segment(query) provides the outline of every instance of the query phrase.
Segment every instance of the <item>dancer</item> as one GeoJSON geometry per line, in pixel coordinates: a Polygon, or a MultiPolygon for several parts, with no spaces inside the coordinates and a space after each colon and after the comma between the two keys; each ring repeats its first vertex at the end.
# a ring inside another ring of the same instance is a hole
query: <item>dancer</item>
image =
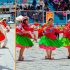
{"type": "Polygon", "coordinates": [[[3,33],[3,29],[1,23],[0,26],[0,49],[1,47],[2,40],[3,42],[5,39],[5,35],[3,33]]]}
{"type": "Polygon", "coordinates": [[[32,26],[32,27],[34,30],[33,34],[34,32],[34,41],[37,42],[38,36],[38,30],[40,26],[40,25],[36,19],[34,23],[32,26]]]}
{"type": "Polygon", "coordinates": [[[21,23],[17,26],[16,31],[16,46],[20,48],[20,51],[18,61],[23,61],[24,59],[24,54],[25,48],[29,48],[33,46],[33,42],[31,41],[29,37],[31,36],[28,34],[34,30],[31,28],[29,28],[28,23],[28,19],[29,18],[25,17],[24,17],[22,22],[21,20],[21,23]]]}
{"type": "MultiPolygon", "coordinates": [[[[60,26],[58,25],[57,24],[56,29],[60,30],[60,26]]],[[[59,39],[59,33],[55,32],[55,34],[59,39]]]]}
{"type": "Polygon", "coordinates": [[[52,51],[56,49],[56,48],[60,48],[62,46],[62,42],[59,40],[55,34],[55,32],[58,32],[59,34],[60,31],[53,27],[53,20],[54,19],[50,18],[47,24],[46,28],[44,28],[44,36],[42,36],[39,42],[39,44],[40,48],[41,48],[45,49],[46,53],[45,59],[53,59],[52,56],[52,51]]]}
{"type": "Polygon", "coordinates": [[[4,18],[3,18],[0,23],[1,24],[3,29],[3,33],[5,36],[5,41],[4,39],[2,48],[6,48],[7,40],[7,38],[6,33],[10,31],[10,27],[6,24],[6,20],[8,19],[4,18]]]}
{"type": "Polygon", "coordinates": [[[62,40],[64,44],[63,46],[65,46],[68,50],[68,59],[70,59],[70,20],[68,20],[67,24],[64,26],[63,31],[63,36],[62,40]]]}

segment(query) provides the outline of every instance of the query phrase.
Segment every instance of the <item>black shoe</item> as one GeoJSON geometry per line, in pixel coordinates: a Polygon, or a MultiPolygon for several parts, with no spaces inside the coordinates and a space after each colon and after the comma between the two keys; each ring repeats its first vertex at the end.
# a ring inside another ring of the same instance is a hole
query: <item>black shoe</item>
{"type": "Polygon", "coordinates": [[[24,61],[24,57],[23,57],[20,59],[19,57],[18,61],[24,61]]]}
{"type": "Polygon", "coordinates": [[[3,46],[2,48],[8,48],[4,46],[3,46]]]}
{"type": "Polygon", "coordinates": [[[70,56],[68,56],[68,59],[70,59],[70,56]]]}

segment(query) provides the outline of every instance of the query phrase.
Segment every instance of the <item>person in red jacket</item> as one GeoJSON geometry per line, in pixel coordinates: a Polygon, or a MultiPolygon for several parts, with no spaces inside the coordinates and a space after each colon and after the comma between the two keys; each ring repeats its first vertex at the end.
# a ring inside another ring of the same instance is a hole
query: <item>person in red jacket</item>
{"type": "Polygon", "coordinates": [[[0,23],[2,25],[3,29],[3,33],[5,36],[5,40],[2,42],[4,43],[2,47],[2,48],[6,48],[7,40],[6,33],[10,31],[10,27],[6,24],[6,20],[8,19],[4,18],[3,18],[0,23]]]}

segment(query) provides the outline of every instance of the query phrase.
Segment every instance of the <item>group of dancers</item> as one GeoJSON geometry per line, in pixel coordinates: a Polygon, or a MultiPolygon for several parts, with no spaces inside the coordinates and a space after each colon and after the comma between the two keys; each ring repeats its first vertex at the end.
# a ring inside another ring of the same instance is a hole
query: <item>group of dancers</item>
{"type": "Polygon", "coordinates": [[[6,34],[10,31],[10,27],[6,24],[6,20],[8,19],[4,18],[0,21],[0,48],[8,48],[6,47],[7,43],[7,38],[6,34]]]}
{"type": "Polygon", "coordinates": [[[61,28],[54,27],[53,20],[53,18],[50,18],[48,21],[48,23],[43,25],[39,28],[38,29],[39,24],[37,23],[34,24],[29,26],[28,21],[28,17],[24,16],[23,17],[23,18],[17,26],[16,24],[16,47],[19,47],[20,49],[20,51],[18,61],[23,61],[24,59],[24,54],[25,48],[29,48],[33,46],[34,44],[32,40],[30,39],[34,39],[35,40],[39,38],[40,39],[38,43],[40,48],[44,49],[46,52],[45,59],[54,59],[52,56],[52,51],[55,50],[56,50],[56,48],[66,47],[68,50],[68,56],[67,54],[68,57],[66,58],[70,59],[70,20],[67,20],[69,21],[65,24],[67,25],[65,25],[61,28]],[[56,35],[59,34],[61,33],[64,35],[62,36],[64,37],[60,38],[56,35]],[[36,34],[33,32],[36,31],[38,32],[38,38],[36,38],[36,34]]]}

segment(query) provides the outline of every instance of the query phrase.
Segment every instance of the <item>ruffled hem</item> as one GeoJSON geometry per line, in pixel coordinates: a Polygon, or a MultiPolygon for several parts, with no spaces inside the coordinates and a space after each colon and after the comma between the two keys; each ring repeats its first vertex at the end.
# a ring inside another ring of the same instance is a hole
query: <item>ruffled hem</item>
{"type": "Polygon", "coordinates": [[[57,48],[55,47],[49,46],[39,45],[40,48],[47,50],[55,50],[57,48]]]}
{"type": "Polygon", "coordinates": [[[0,42],[4,40],[5,38],[4,34],[0,31],[0,42]]]}
{"type": "Polygon", "coordinates": [[[31,48],[33,46],[23,46],[19,44],[16,44],[16,47],[19,48],[31,48]]]}
{"type": "Polygon", "coordinates": [[[66,48],[70,48],[70,46],[65,46],[66,48]]]}
{"type": "Polygon", "coordinates": [[[0,42],[4,41],[6,39],[4,38],[0,38],[0,42]]]}

